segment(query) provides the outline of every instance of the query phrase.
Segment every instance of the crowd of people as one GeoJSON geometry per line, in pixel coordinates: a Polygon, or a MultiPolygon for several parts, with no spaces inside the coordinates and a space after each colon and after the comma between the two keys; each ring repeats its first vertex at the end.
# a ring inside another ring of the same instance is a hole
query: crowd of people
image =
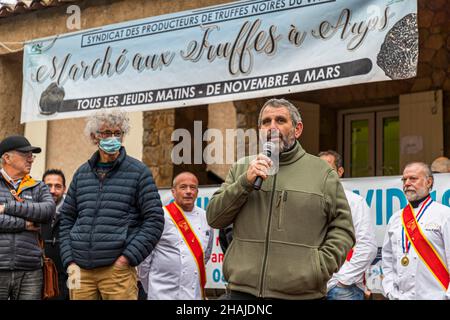
{"type": "MultiPolygon", "coordinates": [[[[58,271],[59,294],[52,299],[74,300],[205,299],[206,267],[212,251],[214,228],[221,229],[221,245],[226,254],[223,264],[223,273],[227,282],[227,291],[219,299],[240,300],[273,299],[362,300],[368,297],[364,274],[377,254],[374,226],[366,200],[343,187],[340,180],[344,172],[341,155],[331,149],[316,156],[306,153],[301,144],[303,122],[298,108],[285,99],[270,99],[264,105],[259,113],[258,124],[261,135],[276,147],[277,152],[264,153],[239,159],[231,168],[225,181],[212,197],[206,211],[195,205],[200,181],[192,172],[182,172],[173,179],[172,188],[173,202],[163,206],[150,169],[140,161],[128,156],[122,142],[130,127],[126,113],[118,110],[102,110],[88,118],[85,132],[98,150],[77,169],[67,189],[64,173],[57,169],[47,169],[40,182],[29,175],[36,154],[42,149],[33,145],[23,136],[10,136],[0,142],[1,169],[0,180],[0,300],[41,299],[44,280],[42,269],[44,253],[53,260],[58,271]],[[256,187],[258,178],[263,183],[256,187]]],[[[433,201],[430,196],[434,181],[433,172],[450,172],[450,161],[442,156],[430,166],[421,162],[408,163],[402,174],[403,190],[409,203],[391,217],[387,228],[382,249],[383,289],[387,299],[449,299],[450,231],[450,208],[433,201]]]]}

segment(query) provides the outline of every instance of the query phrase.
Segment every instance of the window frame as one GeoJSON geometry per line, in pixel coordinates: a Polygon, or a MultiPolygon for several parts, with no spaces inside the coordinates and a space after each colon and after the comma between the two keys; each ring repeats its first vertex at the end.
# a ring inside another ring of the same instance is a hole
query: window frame
{"type": "Polygon", "coordinates": [[[377,106],[371,107],[355,108],[338,110],[337,114],[338,120],[338,151],[343,157],[344,173],[344,177],[349,178],[351,177],[351,169],[350,165],[351,153],[351,133],[349,129],[349,124],[354,120],[358,120],[369,119],[369,140],[373,147],[369,151],[370,162],[369,164],[372,176],[382,176],[382,172],[383,146],[378,144],[378,141],[383,141],[382,130],[382,126],[380,120],[384,117],[391,117],[392,113],[399,117],[399,104],[391,104],[389,105],[377,106]],[[347,143],[343,144],[345,140],[347,143]]]}
{"type": "MultiPolygon", "coordinates": [[[[376,142],[375,140],[377,150],[376,153],[376,176],[383,176],[384,160],[383,162],[384,154],[383,146],[381,143],[377,143],[377,141],[381,141],[384,143],[383,129],[384,119],[389,118],[395,117],[399,118],[399,109],[395,110],[385,111],[376,112],[376,120],[375,124],[376,128],[376,142]]],[[[399,133],[399,140],[400,138],[400,131],[399,133]]],[[[400,157],[399,162],[400,164],[400,157]]]]}

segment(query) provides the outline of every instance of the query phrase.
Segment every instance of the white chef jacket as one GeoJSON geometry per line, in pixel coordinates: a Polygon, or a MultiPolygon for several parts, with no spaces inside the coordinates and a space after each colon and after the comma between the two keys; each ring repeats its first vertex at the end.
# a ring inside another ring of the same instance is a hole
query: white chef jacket
{"type": "Polygon", "coordinates": [[[337,273],[334,273],[332,277],[327,284],[327,291],[331,290],[339,282],[346,285],[351,285],[356,284],[361,290],[365,291],[365,286],[363,281],[365,272],[375,258],[377,253],[377,244],[375,236],[374,225],[370,214],[370,210],[364,198],[357,194],[348,190],[344,190],[351,210],[352,217],[355,233],[356,242],[351,260],[345,262],[337,273]]]}
{"type": "MultiPolygon", "coordinates": [[[[138,267],[138,276],[147,294],[148,300],[167,300],[171,299],[182,300],[202,299],[199,272],[194,256],[185,242],[183,237],[174,223],[166,208],[164,207],[165,226],[161,238],[151,253],[138,267]]],[[[205,210],[195,206],[192,212],[184,211],[185,216],[200,242],[204,252],[204,258],[205,266],[212,252],[213,237],[213,230],[207,223],[205,210]]]]}
{"type": "MultiPolygon", "coordinates": [[[[409,300],[442,300],[450,298],[449,290],[445,290],[427,267],[421,260],[417,254],[411,243],[408,255],[409,263],[406,267],[401,265],[401,258],[404,256],[402,244],[402,227],[401,216],[402,210],[395,213],[390,219],[385,236],[382,252],[382,268],[384,276],[382,286],[386,296],[390,299],[409,300]]],[[[433,201],[419,220],[419,224],[424,235],[433,246],[448,269],[450,263],[450,208],[434,201],[433,201]]],[[[423,203],[423,202],[418,207],[413,210],[416,215],[423,203]]]]}

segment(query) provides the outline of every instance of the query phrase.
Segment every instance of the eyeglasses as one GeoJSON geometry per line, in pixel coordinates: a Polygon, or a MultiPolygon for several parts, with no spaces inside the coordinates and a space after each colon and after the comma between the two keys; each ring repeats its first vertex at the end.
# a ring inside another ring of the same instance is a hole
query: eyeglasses
{"type": "Polygon", "coordinates": [[[22,157],[23,158],[28,159],[32,159],[33,161],[36,157],[36,155],[34,155],[31,151],[29,152],[25,152],[17,150],[15,150],[15,153],[22,157]]]}
{"type": "Polygon", "coordinates": [[[114,137],[118,137],[118,138],[122,136],[123,135],[123,131],[115,131],[113,132],[109,130],[105,130],[107,131],[97,131],[97,133],[100,137],[105,138],[112,137],[114,134],[114,137]]]}

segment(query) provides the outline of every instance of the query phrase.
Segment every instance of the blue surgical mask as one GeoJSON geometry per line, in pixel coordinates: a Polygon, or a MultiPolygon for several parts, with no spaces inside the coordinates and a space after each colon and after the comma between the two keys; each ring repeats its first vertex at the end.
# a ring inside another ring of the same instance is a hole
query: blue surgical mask
{"type": "Polygon", "coordinates": [[[120,138],[114,137],[108,137],[110,138],[100,139],[99,146],[100,149],[109,154],[113,154],[120,150],[122,144],[121,143],[120,138]]]}

